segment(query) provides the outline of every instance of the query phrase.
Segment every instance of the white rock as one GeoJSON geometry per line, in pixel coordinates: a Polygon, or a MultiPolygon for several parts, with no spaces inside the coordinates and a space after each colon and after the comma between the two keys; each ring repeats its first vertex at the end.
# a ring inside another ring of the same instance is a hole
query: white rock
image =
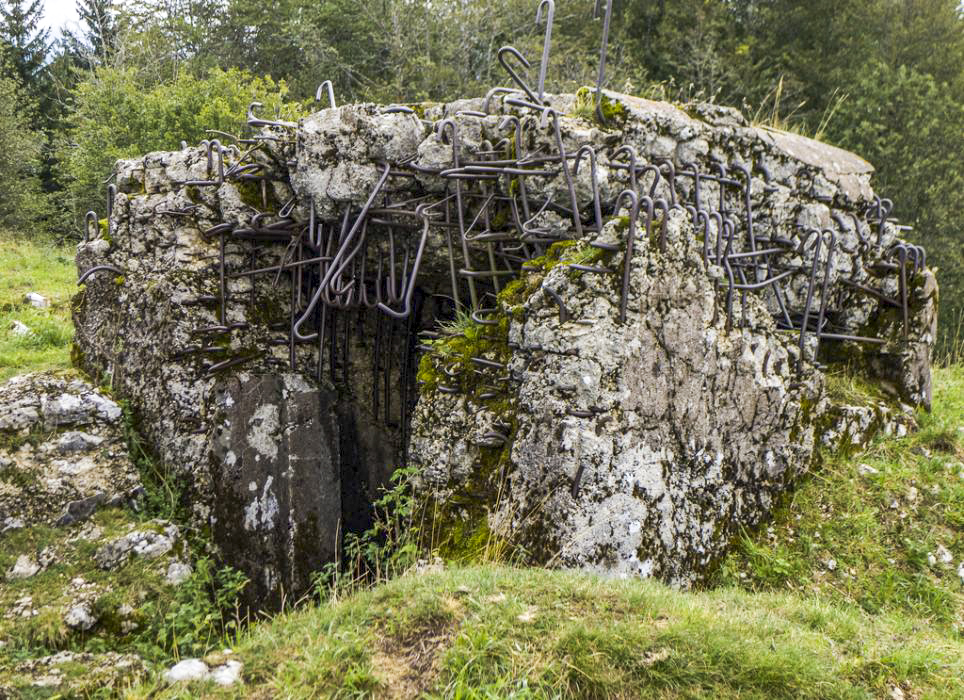
{"type": "Polygon", "coordinates": [[[179,585],[188,579],[193,574],[193,569],[189,563],[178,561],[174,561],[169,566],[166,573],[166,582],[172,585],[179,585]]]}
{"type": "Polygon", "coordinates": [[[951,564],[953,560],[953,556],[949,550],[943,546],[944,545],[939,544],[936,549],[936,557],[942,564],[947,565],[951,564]]]}
{"type": "Polygon", "coordinates": [[[866,464],[860,464],[857,468],[858,474],[862,476],[879,474],[879,470],[870,465],[866,464]]]}
{"type": "Polygon", "coordinates": [[[918,497],[918,490],[915,486],[910,486],[907,491],[906,497],[909,502],[915,502],[918,497]]]}
{"type": "Polygon", "coordinates": [[[936,565],[937,561],[937,560],[936,556],[932,553],[928,552],[927,557],[928,565],[932,567],[936,565]]]}
{"type": "Polygon", "coordinates": [[[0,534],[14,530],[22,529],[25,527],[25,523],[21,518],[9,517],[5,519],[0,527],[0,534]]]}
{"type": "Polygon", "coordinates": [[[164,680],[168,683],[186,682],[202,680],[206,680],[209,676],[210,672],[207,666],[202,660],[194,658],[190,658],[181,661],[169,669],[163,674],[164,680]]]}
{"type": "Polygon", "coordinates": [[[70,431],[63,434],[55,443],[55,449],[62,454],[87,450],[98,446],[104,442],[105,438],[79,431],[70,431]]]}
{"type": "Polygon", "coordinates": [[[240,661],[232,660],[213,669],[210,674],[210,678],[219,685],[224,686],[229,686],[239,682],[241,678],[241,672],[244,666],[240,661]]]}
{"type": "Polygon", "coordinates": [[[825,565],[828,571],[835,571],[837,567],[837,563],[835,559],[831,558],[826,561],[825,565]]]}
{"type": "Polygon", "coordinates": [[[25,324],[18,320],[14,320],[11,326],[11,332],[14,336],[21,337],[29,336],[33,331],[25,324]]]}
{"type": "Polygon", "coordinates": [[[27,555],[20,555],[11,569],[6,575],[9,580],[23,579],[31,577],[41,570],[41,565],[27,555]]]}
{"type": "Polygon", "coordinates": [[[964,585],[964,560],[961,560],[963,561],[959,564],[957,572],[962,585],[964,585]]]}
{"type": "Polygon", "coordinates": [[[24,297],[25,301],[32,306],[39,309],[50,307],[50,301],[45,297],[35,292],[29,292],[24,297]]]}
{"type": "Polygon", "coordinates": [[[65,615],[64,620],[68,627],[81,631],[86,631],[92,628],[96,624],[97,618],[93,615],[88,603],[84,602],[72,606],[65,615]]]}

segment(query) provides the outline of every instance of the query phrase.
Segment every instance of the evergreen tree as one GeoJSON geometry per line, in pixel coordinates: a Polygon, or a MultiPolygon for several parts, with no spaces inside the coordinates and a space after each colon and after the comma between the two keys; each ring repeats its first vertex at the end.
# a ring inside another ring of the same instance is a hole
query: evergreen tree
{"type": "Polygon", "coordinates": [[[24,87],[35,94],[40,75],[46,62],[49,50],[49,30],[42,28],[40,24],[43,12],[42,0],[4,0],[0,6],[0,35],[9,60],[24,87]]]}
{"type": "Polygon", "coordinates": [[[115,9],[113,0],[77,0],[76,7],[78,16],[82,26],[82,34],[79,38],[81,45],[79,53],[88,65],[101,64],[112,54],[116,44],[117,36],[117,30],[114,14],[115,9]]]}

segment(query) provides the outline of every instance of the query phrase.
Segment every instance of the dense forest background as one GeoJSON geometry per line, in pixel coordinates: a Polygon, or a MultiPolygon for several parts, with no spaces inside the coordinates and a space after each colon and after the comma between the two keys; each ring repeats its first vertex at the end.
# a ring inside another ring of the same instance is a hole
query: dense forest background
{"type": "MultiPolygon", "coordinates": [[[[536,0],[138,0],[77,0],[81,29],[56,36],[41,28],[42,0],[0,0],[0,228],[30,235],[77,238],[85,210],[104,211],[103,184],[115,159],[204,139],[209,128],[236,133],[243,129],[246,104],[257,98],[268,110],[291,117],[310,111],[317,84],[332,79],[339,101],[411,102],[480,94],[507,81],[495,57],[499,47],[512,42],[538,66],[543,28],[535,24],[536,0]]],[[[607,83],[612,89],[672,101],[709,100],[740,107],[752,121],[814,136],[859,153],[877,167],[876,191],[895,200],[895,215],[916,227],[910,237],[927,247],[942,284],[942,334],[959,336],[964,305],[964,241],[960,217],[964,208],[964,7],[959,0],[614,0],[607,83]]],[[[602,23],[592,20],[593,0],[557,0],[547,87],[552,92],[595,82],[602,23]]]]}

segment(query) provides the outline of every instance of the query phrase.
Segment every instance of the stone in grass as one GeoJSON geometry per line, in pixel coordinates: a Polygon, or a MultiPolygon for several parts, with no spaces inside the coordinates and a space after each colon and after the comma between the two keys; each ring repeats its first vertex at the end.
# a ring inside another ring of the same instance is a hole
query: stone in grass
{"type": "Polygon", "coordinates": [[[189,658],[181,661],[166,671],[163,675],[164,680],[168,683],[189,682],[193,681],[206,680],[210,672],[207,665],[201,659],[189,658]]]}
{"type": "Polygon", "coordinates": [[[26,579],[38,573],[42,568],[40,564],[32,558],[26,555],[20,555],[17,559],[14,565],[7,574],[8,580],[26,579]]]}
{"type": "Polygon", "coordinates": [[[102,492],[97,492],[89,497],[73,501],[66,504],[63,514],[55,521],[55,525],[60,526],[66,526],[87,520],[106,499],[106,495],[102,492]]]}
{"type": "Polygon", "coordinates": [[[107,570],[114,569],[125,563],[133,556],[139,556],[149,559],[154,559],[164,555],[172,550],[178,538],[179,533],[176,525],[163,521],[152,521],[162,529],[162,533],[150,530],[138,530],[111,541],[104,545],[94,554],[94,558],[100,568],[107,570]]]}
{"type": "Polygon", "coordinates": [[[216,684],[223,686],[229,686],[239,682],[241,678],[241,673],[244,665],[239,661],[232,660],[211,670],[210,677],[216,684]]]}
{"type": "Polygon", "coordinates": [[[179,585],[188,579],[193,574],[193,569],[189,563],[180,561],[174,561],[169,566],[166,572],[166,582],[175,586],[179,585]]]}
{"type": "Polygon", "coordinates": [[[240,661],[231,660],[210,670],[206,663],[200,659],[190,658],[181,661],[166,671],[163,675],[164,680],[170,684],[199,681],[211,681],[222,686],[229,686],[239,682],[243,665],[240,661]]]}
{"type": "Polygon", "coordinates": [[[50,307],[50,300],[36,292],[30,292],[25,295],[24,299],[26,303],[35,308],[41,309],[50,307]]]}
{"type": "Polygon", "coordinates": [[[64,617],[64,622],[72,629],[79,631],[88,631],[98,622],[97,618],[91,610],[90,604],[86,602],[81,602],[70,607],[64,617]]]}
{"type": "Polygon", "coordinates": [[[14,320],[10,327],[11,333],[17,337],[25,337],[32,334],[32,330],[24,323],[18,320],[14,320]]]}

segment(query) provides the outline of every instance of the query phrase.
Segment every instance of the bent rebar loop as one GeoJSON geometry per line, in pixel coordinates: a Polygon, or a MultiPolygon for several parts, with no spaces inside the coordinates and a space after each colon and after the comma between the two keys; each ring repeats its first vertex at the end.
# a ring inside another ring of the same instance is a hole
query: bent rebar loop
{"type": "Polygon", "coordinates": [[[709,228],[710,216],[708,212],[702,209],[696,209],[693,215],[694,222],[694,226],[699,226],[701,220],[703,227],[703,244],[702,251],[704,266],[709,267],[709,228]]]}
{"type": "Polygon", "coordinates": [[[715,160],[711,165],[711,169],[716,170],[717,175],[708,177],[717,181],[719,188],[718,210],[722,213],[726,214],[727,210],[725,200],[725,189],[726,185],[732,182],[727,176],[727,166],[723,163],[715,160]]]}
{"type": "Polygon", "coordinates": [[[114,206],[114,202],[117,192],[117,186],[113,183],[109,183],[106,188],[106,209],[107,231],[109,237],[112,233],[112,227],[111,223],[114,206]]]}
{"type": "MultiPolygon", "coordinates": [[[[905,342],[909,339],[909,298],[906,269],[908,258],[916,258],[916,250],[912,251],[912,246],[905,244],[895,244],[891,250],[892,254],[896,255],[898,259],[898,275],[900,302],[901,303],[903,330],[902,334],[905,342]]],[[[912,264],[914,264],[916,272],[916,260],[912,259],[912,264]]]]}
{"type": "Polygon", "coordinates": [[[534,104],[542,106],[543,102],[532,90],[530,86],[525,82],[508,62],[505,55],[510,55],[514,57],[528,70],[531,66],[530,62],[514,47],[510,45],[502,46],[498,51],[497,56],[499,62],[513,80],[529,98],[534,104]]]}
{"type": "Polygon", "coordinates": [[[798,379],[802,374],[805,355],[806,336],[812,304],[822,243],[822,236],[819,230],[810,228],[806,230],[799,249],[800,255],[804,255],[811,239],[814,239],[814,247],[813,258],[810,268],[803,315],[801,320],[800,333],[798,344],[799,354],[797,371],[798,379]]]}
{"type": "Polygon", "coordinates": [[[104,271],[109,271],[119,275],[125,275],[124,271],[121,269],[111,265],[100,265],[91,268],[84,272],[79,278],[76,284],[79,285],[84,284],[89,277],[96,273],[104,271]]]}
{"type": "Polygon", "coordinates": [[[99,226],[96,212],[91,210],[86,213],[84,218],[83,241],[86,243],[96,239],[99,237],[99,226]],[[91,235],[91,227],[93,226],[94,236],[91,235]]]}
{"type": "Polygon", "coordinates": [[[670,193],[670,198],[669,203],[672,208],[679,208],[676,186],[676,181],[677,173],[674,163],[668,159],[660,159],[654,162],[658,172],[662,178],[662,168],[666,167],[669,176],[664,178],[668,185],[670,193]]]}
{"type": "Polygon", "coordinates": [[[333,84],[331,80],[324,80],[318,87],[315,94],[315,102],[321,102],[323,93],[327,95],[329,103],[329,108],[334,109],[336,108],[336,102],[333,84]]]}
{"type": "Polygon", "coordinates": [[[738,162],[733,164],[729,167],[743,176],[742,191],[743,198],[744,216],[747,229],[747,234],[751,251],[756,251],[756,239],[753,225],[754,223],[752,213],[752,176],[750,170],[743,164],[738,162]]]}
{"type": "MultiPolygon", "coordinates": [[[[620,202],[628,196],[630,205],[629,223],[627,233],[626,251],[624,255],[622,280],[619,313],[619,321],[625,323],[627,316],[628,298],[630,283],[631,266],[634,248],[635,235],[640,203],[640,198],[634,189],[625,189],[618,196],[615,203],[616,211],[618,211],[620,202]]],[[[652,205],[650,201],[648,209],[648,221],[651,220],[652,210],[652,205]]]]}
{"type": "MultiPolygon", "coordinates": [[[[436,123],[436,132],[440,140],[451,145],[452,151],[453,170],[457,170],[461,167],[460,158],[461,145],[459,138],[459,128],[458,123],[450,117],[436,123]]],[[[466,237],[465,216],[461,182],[461,178],[455,178],[455,200],[460,243],[462,249],[465,271],[474,272],[471,261],[470,253],[466,237]]],[[[478,307],[478,299],[474,276],[470,274],[466,277],[469,289],[471,307],[474,311],[478,307]]],[[[458,298],[458,291],[456,287],[453,291],[453,297],[458,298]]],[[[456,283],[454,277],[452,283],[456,283]]]]}
{"type": "Polygon", "coordinates": [[[538,77],[537,94],[538,98],[537,102],[543,102],[545,81],[550,54],[551,43],[555,6],[554,0],[542,0],[538,5],[535,24],[538,26],[542,18],[543,7],[546,7],[546,24],[540,68],[538,77]]]}
{"type": "MultiPolygon", "coordinates": [[[[523,129],[521,121],[519,117],[514,115],[505,115],[496,128],[500,131],[504,131],[507,127],[512,126],[514,133],[514,152],[516,164],[523,158],[523,129]]],[[[530,212],[528,200],[528,196],[523,176],[515,176],[516,180],[519,184],[519,194],[522,201],[523,215],[527,221],[530,217],[530,212]]],[[[512,205],[515,211],[515,197],[511,193],[511,187],[507,187],[507,191],[511,196],[512,205]]],[[[507,181],[511,183],[512,178],[512,174],[507,174],[507,181]]],[[[521,234],[521,226],[516,226],[519,228],[521,234]]]]}
{"type": "Polygon", "coordinates": [[[829,301],[829,287],[832,274],[832,265],[837,243],[836,233],[830,229],[823,229],[820,236],[827,251],[824,267],[824,276],[821,288],[821,300],[817,324],[817,338],[818,346],[825,322],[826,312],[829,301]]]}
{"type": "MultiPolygon", "coordinates": [[[[312,340],[318,337],[318,332],[307,335],[301,334],[301,327],[313,313],[320,299],[322,294],[345,259],[351,245],[367,217],[368,212],[388,178],[391,171],[390,163],[385,163],[383,172],[380,177],[351,228],[340,243],[340,247],[329,264],[327,270],[318,285],[304,313],[292,326],[292,332],[297,340],[303,341],[312,340]]],[[[353,254],[357,253],[358,246],[353,254]]]]}
{"type": "Polygon", "coordinates": [[[664,253],[666,249],[668,226],[669,215],[672,208],[669,204],[666,199],[662,198],[652,199],[654,212],[656,208],[662,209],[663,215],[661,219],[659,240],[658,244],[660,252],[664,253]]]}
{"type": "Polygon", "coordinates": [[[701,188],[701,182],[702,174],[699,169],[698,165],[694,162],[686,162],[681,164],[683,168],[691,168],[690,173],[682,169],[678,174],[681,176],[686,176],[693,177],[694,181],[693,199],[695,211],[703,210],[701,188]]]}
{"type": "Polygon", "coordinates": [[[248,126],[255,128],[268,126],[269,127],[277,127],[289,129],[293,129],[297,127],[297,123],[277,120],[266,120],[257,116],[256,111],[264,106],[262,102],[254,101],[249,104],[246,117],[248,126]]]}
{"type": "MultiPolygon", "coordinates": [[[[596,152],[592,145],[587,144],[580,147],[575,155],[572,172],[573,176],[578,176],[578,169],[584,154],[589,156],[590,168],[591,185],[593,196],[593,203],[596,231],[597,235],[602,235],[603,221],[599,189],[596,152]]],[[[595,247],[608,250],[615,249],[610,247],[606,244],[589,243],[595,247]]]]}
{"type": "Polygon", "coordinates": [[[809,326],[810,315],[812,310],[813,297],[817,282],[817,270],[819,266],[822,247],[827,246],[827,252],[821,289],[821,298],[815,333],[817,340],[817,347],[814,354],[815,359],[825,318],[828,295],[828,289],[830,278],[834,251],[836,244],[836,233],[829,229],[819,230],[811,228],[806,230],[805,236],[800,245],[800,253],[804,253],[811,239],[814,239],[814,249],[813,260],[810,267],[808,286],[803,316],[801,321],[799,347],[798,376],[802,375],[802,369],[805,358],[805,341],[809,326]]]}
{"type": "Polygon", "coordinates": [[[575,191],[572,175],[569,169],[567,157],[561,134],[558,115],[557,112],[547,107],[544,114],[548,114],[553,123],[554,135],[561,166],[566,182],[569,196],[571,202],[573,223],[576,231],[576,237],[580,239],[583,237],[583,232],[579,205],[575,191]]]}
{"type": "Polygon", "coordinates": [[[883,199],[875,195],[873,203],[869,206],[864,214],[865,218],[872,215],[876,221],[877,231],[877,238],[876,245],[879,247],[883,245],[883,240],[886,222],[893,208],[893,202],[888,199],[883,199]]]}
{"type": "Polygon", "coordinates": [[[633,191],[638,191],[637,170],[637,153],[632,145],[624,144],[611,154],[610,158],[610,162],[613,167],[620,168],[628,168],[630,186],[633,191]],[[614,161],[625,153],[628,156],[629,162],[628,166],[615,165],[614,161]]]}
{"type": "Polygon", "coordinates": [[[429,231],[430,221],[427,209],[430,205],[423,203],[416,206],[415,214],[423,219],[423,227],[421,237],[416,252],[411,271],[403,281],[404,293],[400,300],[405,301],[401,311],[396,311],[383,302],[378,302],[377,308],[384,313],[395,319],[405,319],[411,315],[412,307],[412,302],[416,281],[429,231]]]}
{"type": "Polygon", "coordinates": [[[483,104],[483,110],[486,114],[490,114],[491,101],[494,96],[500,94],[505,94],[505,95],[522,93],[523,91],[516,88],[512,88],[500,86],[492,88],[486,93],[483,104]]]}
{"type": "Polygon", "coordinates": [[[602,2],[606,2],[606,10],[603,19],[603,24],[600,53],[595,94],[595,111],[597,118],[604,126],[607,122],[602,109],[602,86],[604,82],[608,41],[612,9],[613,0],[596,0],[593,15],[594,19],[599,16],[600,7],[602,2]]]}

